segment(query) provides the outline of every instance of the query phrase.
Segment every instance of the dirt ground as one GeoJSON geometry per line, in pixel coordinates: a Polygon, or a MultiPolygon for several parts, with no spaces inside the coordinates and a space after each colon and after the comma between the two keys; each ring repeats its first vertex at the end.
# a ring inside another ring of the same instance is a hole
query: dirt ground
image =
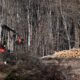
{"type": "MultiPolygon", "coordinates": [[[[29,64],[22,66],[21,66],[17,68],[15,66],[15,69],[11,68],[13,67],[11,66],[0,66],[0,80],[5,80],[6,76],[7,77],[11,70],[13,69],[13,72],[15,73],[11,75],[15,75],[16,73],[19,74],[20,77],[24,72],[22,71],[26,71],[24,75],[25,78],[25,75],[27,75],[27,78],[25,79],[24,80],[30,80],[28,79],[33,80],[54,80],[52,76],[53,76],[53,74],[56,76],[54,77],[59,77],[58,79],[55,78],[55,80],[74,80],[80,80],[80,59],[78,58],[65,58],[67,59],[63,58],[53,58],[55,59],[49,58],[48,57],[43,59],[42,58],[41,63],[44,65],[40,66],[36,67],[38,66],[36,66],[31,65],[33,66],[30,65],[32,63],[33,65],[32,61],[29,65],[29,66],[27,65],[29,64]],[[42,75],[44,79],[40,79],[36,77],[39,76],[41,78],[42,75]],[[27,66],[28,68],[30,66],[32,68],[28,69],[27,66]],[[44,68],[41,70],[40,70],[43,66],[44,68]],[[63,78],[61,79],[60,77],[65,77],[64,78],[64,79],[63,78]],[[56,73],[54,74],[54,70],[56,73]],[[33,75],[32,77],[30,76],[33,75]],[[52,68],[53,67],[55,68],[52,68]]],[[[13,80],[11,79],[6,79],[7,80],[13,80]]],[[[23,80],[23,78],[21,79],[19,80],[23,80]]],[[[33,64],[35,65],[37,63],[33,64]]],[[[13,79],[14,80],[14,76],[13,79]]]]}
{"type": "Polygon", "coordinates": [[[48,58],[43,59],[43,63],[47,65],[50,64],[48,65],[54,64],[58,65],[64,69],[64,70],[61,71],[67,70],[66,74],[65,72],[66,80],[80,80],[80,59],[78,58],[65,58],[67,59],[63,58],[55,58],[57,59],[53,58],[55,59],[50,58],[46,57],[48,58]],[[67,78],[70,77],[70,79],[67,78]]]}
{"type": "Polygon", "coordinates": [[[5,80],[5,79],[11,70],[13,68],[9,65],[5,65],[3,64],[1,65],[0,66],[0,80],[5,80]]]}
{"type": "Polygon", "coordinates": [[[0,72],[0,80],[4,80],[7,74],[5,73],[0,72]]]}

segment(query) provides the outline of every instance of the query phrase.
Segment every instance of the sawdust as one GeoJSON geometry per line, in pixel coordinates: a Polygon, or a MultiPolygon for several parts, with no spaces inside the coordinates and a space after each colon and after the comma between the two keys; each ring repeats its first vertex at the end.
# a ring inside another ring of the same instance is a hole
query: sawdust
{"type": "Polygon", "coordinates": [[[61,58],[80,58],[80,49],[72,49],[68,50],[65,50],[57,52],[56,52],[52,55],[51,56],[51,57],[56,58],[56,57],[61,58]]]}
{"type": "Polygon", "coordinates": [[[74,48],[73,49],[60,51],[56,51],[54,54],[41,57],[41,59],[46,59],[59,58],[80,58],[80,49],[78,48],[79,49],[74,48]]]}

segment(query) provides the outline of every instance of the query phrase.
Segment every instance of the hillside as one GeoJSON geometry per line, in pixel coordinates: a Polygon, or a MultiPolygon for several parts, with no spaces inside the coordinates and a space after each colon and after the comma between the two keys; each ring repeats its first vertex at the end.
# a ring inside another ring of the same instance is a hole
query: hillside
{"type": "MultiPolygon", "coordinates": [[[[18,45],[14,39],[14,35],[13,34],[11,38],[10,33],[7,33],[5,34],[10,36],[0,35],[0,36],[4,36],[3,41],[0,41],[6,44],[6,40],[8,39],[8,37],[14,40],[14,50],[13,52],[16,54],[16,61],[17,61],[15,65],[10,65],[9,63],[9,67],[4,66],[4,67],[1,67],[0,72],[1,73],[0,76],[6,80],[80,80],[80,64],[79,66],[80,60],[79,61],[80,56],[80,0],[0,0],[0,27],[2,24],[6,25],[12,29],[14,29],[17,34],[19,39],[23,40],[23,44],[18,45]],[[3,70],[8,69],[6,72],[2,71],[2,68],[3,68],[3,70]]],[[[9,40],[7,41],[9,42],[11,41],[9,40]]],[[[6,50],[9,51],[10,53],[10,50],[6,50]]]]}
{"type": "MultiPolygon", "coordinates": [[[[22,46],[17,46],[16,48],[16,52],[20,54],[30,51],[31,55],[36,56],[43,56],[51,54],[53,54],[53,51],[59,51],[74,48],[79,48],[80,44],[80,35],[79,37],[80,31],[80,0],[46,0],[16,0],[18,1],[12,0],[0,0],[0,24],[4,24],[10,27],[15,29],[24,40],[25,38],[26,43],[22,46]]],[[[19,55],[18,57],[20,58],[19,55]]]]}

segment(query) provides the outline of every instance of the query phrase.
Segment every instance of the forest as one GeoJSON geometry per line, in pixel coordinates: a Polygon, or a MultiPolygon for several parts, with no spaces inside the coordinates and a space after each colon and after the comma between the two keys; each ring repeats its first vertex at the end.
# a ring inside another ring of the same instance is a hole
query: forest
{"type": "Polygon", "coordinates": [[[71,0],[73,1],[67,0],[33,0],[14,0],[0,0],[0,22],[1,24],[5,24],[12,28],[13,28],[26,40],[26,44],[23,46],[22,47],[22,52],[20,51],[22,53],[29,51],[30,51],[32,55],[39,56],[44,56],[49,54],[53,54],[55,50],[56,51],[67,50],[73,48],[79,48],[80,44],[80,38],[79,34],[80,30],[80,17],[79,19],[80,11],[80,1],[78,0],[71,0]]]}
{"type": "MultiPolygon", "coordinates": [[[[17,69],[14,69],[16,66],[13,68],[12,75],[13,75],[12,78],[11,78],[8,76],[10,79],[6,79],[6,80],[39,80],[38,78],[34,78],[35,75],[39,77],[40,79],[41,80],[79,80],[80,78],[76,79],[72,79],[74,78],[68,76],[69,75],[65,73],[70,69],[70,67],[69,65],[66,69],[64,66],[58,65],[60,64],[54,65],[56,62],[53,58],[53,64],[48,64],[46,65],[44,64],[47,62],[38,59],[45,56],[54,54],[56,52],[54,51],[70,50],[76,48],[74,49],[79,49],[80,45],[80,0],[0,0],[0,25],[3,24],[4,24],[15,30],[20,34],[21,38],[22,38],[25,40],[24,44],[18,45],[16,45],[16,47],[15,51],[17,55],[17,59],[18,61],[17,65],[18,65],[17,69]],[[22,71],[20,72],[24,73],[24,79],[23,78],[22,76],[20,77],[19,71],[22,71]],[[18,74],[17,76],[21,78],[19,79],[15,77],[13,77],[14,75],[18,74]],[[30,73],[29,70],[32,70],[32,73],[30,73]],[[66,76],[62,74],[64,74],[64,73],[67,75],[67,79],[66,76]],[[33,79],[31,79],[31,77],[33,74],[33,79]],[[62,76],[58,78],[56,76],[62,76]],[[28,75],[25,77],[26,73],[28,75]],[[45,65],[44,68],[42,65],[45,65]],[[56,71],[55,68],[55,67],[57,67],[56,71]],[[61,71],[62,69],[63,73],[61,71]],[[50,76],[49,74],[50,71],[50,76]],[[48,70],[49,68],[49,72],[48,70]],[[53,69],[53,73],[52,71],[53,69]],[[40,70],[40,74],[39,72],[40,70]],[[29,72],[29,74],[27,73],[29,72]],[[22,66],[23,65],[25,66],[22,66]],[[36,69],[33,69],[34,68],[36,69]],[[27,71],[28,69],[28,72],[27,71]],[[34,72],[36,73],[33,73],[34,72]],[[59,74],[56,74],[57,73],[59,74]]],[[[69,60],[61,60],[62,65],[64,61],[66,64],[68,61],[69,60]]],[[[79,60],[75,60],[74,64],[78,64],[79,60]]],[[[60,63],[60,59],[58,59],[58,63],[60,63]]],[[[72,63],[74,60],[75,59],[71,59],[72,63]]],[[[70,60],[69,61],[69,63],[71,63],[70,60]]],[[[80,76],[80,75],[78,76],[79,78],[80,76]]],[[[80,67],[79,65],[78,67],[80,67]]],[[[10,75],[11,77],[11,74],[10,75]]]]}

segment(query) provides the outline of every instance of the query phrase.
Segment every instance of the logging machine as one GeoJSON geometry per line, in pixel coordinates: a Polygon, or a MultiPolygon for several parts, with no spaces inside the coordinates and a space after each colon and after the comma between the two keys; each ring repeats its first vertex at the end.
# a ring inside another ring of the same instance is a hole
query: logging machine
{"type": "Polygon", "coordinates": [[[5,25],[1,25],[3,26],[0,26],[0,64],[15,64],[17,60],[17,57],[15,51],[15,47],[17,44],[21,44],[23,40],[21,39],[18,33],[16,33],[16,31],[12,29],[5,25]]]}

